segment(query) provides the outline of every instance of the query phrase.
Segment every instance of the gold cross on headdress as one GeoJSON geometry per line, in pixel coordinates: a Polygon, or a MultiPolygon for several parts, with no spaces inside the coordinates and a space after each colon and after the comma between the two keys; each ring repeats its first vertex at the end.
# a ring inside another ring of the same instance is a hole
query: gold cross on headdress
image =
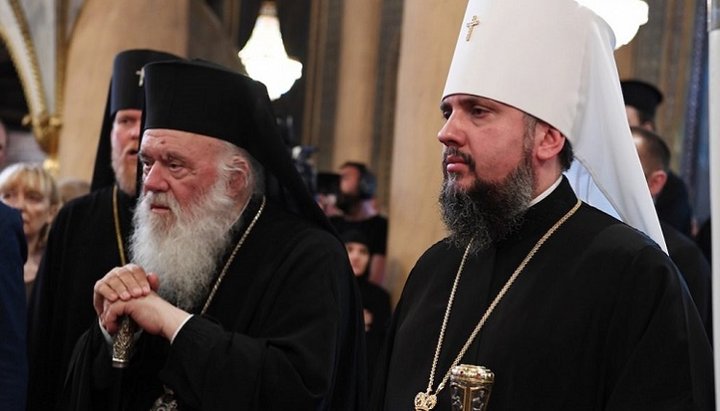
{"type": "Polygon", "coordinates": [[[139,76],[138,86],[141,87],[143,86],[144,82],[144,68],[141,68],[141,69],[135,72],[135,74],[139,76]]]}
{"type": "Polygon", "coordinates": [[[470,21],[471,22],[466,23],[466,27],[468,28],[468,32],[466,37],[466,41],[470,41],[471,36],[475,27],[475,26],[479,26],[480,22],[475,14],[470,21]]]}

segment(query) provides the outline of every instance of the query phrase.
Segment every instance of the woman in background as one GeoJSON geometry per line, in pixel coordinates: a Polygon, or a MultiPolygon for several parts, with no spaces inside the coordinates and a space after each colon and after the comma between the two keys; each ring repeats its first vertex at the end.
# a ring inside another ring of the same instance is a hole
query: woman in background
{"type": "Polygon", "coordinates": [[[366,340],[368,380],[368,387],[372,387],[372,381],[374,374],[374,366],[385,338],[388,324],[391,314],[391,304],[389,294],[381,287],[369,281],[369,263],[370,259],[369,242],[362,232],[355,230],[342,232],[341,236],[346,248],[353,272],[356,278],[362,301],[366,336],[366,340]]]}
{"type": "Polygon", "coordinates": [[[27,243],[28,257],[24,267],[24,280],[28,299],[29,298],[41,258],[43,254],[50,225],[60,206],[60,199],[56,184],[52,176],[39,164],[23,163],[16,163],[5,168],[0,175],[0,200],[4,203],[21,211],[23,223],[23,229],[27,243]]]}

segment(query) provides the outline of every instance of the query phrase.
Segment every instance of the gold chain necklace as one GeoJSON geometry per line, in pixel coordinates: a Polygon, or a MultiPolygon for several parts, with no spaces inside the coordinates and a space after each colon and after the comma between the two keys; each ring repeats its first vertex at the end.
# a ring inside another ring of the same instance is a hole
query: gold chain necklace
{"type": "Polygon", "coordinates": [[[263,196],[260,207],[246,229],[230,255],[217,279],[214,284],[202,309],[200,314],[205,314],[205,313],[212,301],[233,260],[261,215],[264,209],[266,202],[265,196],[263,196]]]}
{"type": "Polygon", "coordinates": [[[495,308],[519,275],[539,249],[556,230],[579,209],[582,201],[578,200],[576,204],[541,237],[513,273],[488,307],[476,326],[455,358],[434,393],[432,387],[441,350],[458,283],[472,244],[472,239],[467,246],[455,277],[442,323],[434,356],[426,392],[419,392],[414,399],[415,411],[425,411],[434,408],[437,402],[437,396],[444,387],[450,376],[452,368],[458,364],[495,308]]]}
{"type": "MultiPolygon", "coordinates": [[[[259,219],[264,209],[266,202],[265,196],[263,196],[260,207],[231,253],[222,270],[214,284],[202,309],[200,314],[205,314],[229,268],[237,253],[245,241],[254,226],[259,219]]],[[[169,410],[178,410],[178,403],[173,390],[163,385],[164,392],[154,403],[150,410],[152,411],[169,410]]]]}
{"type": "Polygon", "coordinates": [[[113,199],[112,203],[113,207],[113,214],[115,230],[117,244],[121,263],[121,267],[126,265],[126,257],[124,249],[124,242],[123,242],[120,224],[118,208],[118,186],[114,184],[113,189],[113,199]]]}

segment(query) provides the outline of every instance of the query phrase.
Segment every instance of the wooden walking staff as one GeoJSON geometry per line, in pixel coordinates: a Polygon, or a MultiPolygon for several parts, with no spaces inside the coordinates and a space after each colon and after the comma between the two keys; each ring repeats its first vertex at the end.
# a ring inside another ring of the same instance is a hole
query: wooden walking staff
{"type": "MultiPolygon", "coordinates": [[[[132,355],[134,346],[134,335],[138,328],[137,324],[128,316],[121,316],[118,332],[113,336],[112,353],[112,366],[115,368],[126,368],[132,355]]],[[[121,265],[125,266],[127,261],[120,223],[118,207],[118,190],[117,185],[113,187],[113,214],[116,238],[121,265]]],[[[142,175],[140,163],[138,163],[138,176],[142,175]]],[[[139,73],[140,77],[142,83],[144,71],[141,69],[139,73]]]]}

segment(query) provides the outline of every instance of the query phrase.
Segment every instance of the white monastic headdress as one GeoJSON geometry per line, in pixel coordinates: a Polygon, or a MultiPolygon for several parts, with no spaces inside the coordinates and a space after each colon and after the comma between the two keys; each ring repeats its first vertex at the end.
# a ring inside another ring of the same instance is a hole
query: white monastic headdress
{"type": "Polygon", "coordinates": [[[665,244],[654,207],[629,129],[613,53],[615,38],[610,26],[592,11],[572,0],[469,0],[442,97],[456,94],[470,94],[492,99],[513,106],[546,122],[561,131],[571,142],[576,158],[624,222],[644,232],[665,249],[665,244]]]}

